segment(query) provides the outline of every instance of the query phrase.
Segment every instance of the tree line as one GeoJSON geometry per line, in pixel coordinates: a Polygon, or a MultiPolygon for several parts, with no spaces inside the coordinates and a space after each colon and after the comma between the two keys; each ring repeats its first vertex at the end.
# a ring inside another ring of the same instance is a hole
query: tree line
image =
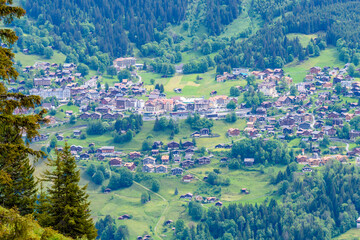
{"type": "Polygon", "coordinates": [[[258,139],[244,139],[234,143],[231,150],[230,155],[233,159],[229,162],[229,168],[235,169],[239,169],[245,158],[254,158],[254,164],[279,164],[286,165],[295,160],[294,152],[288,149],[287,145],[277,140],[269,139],[270,140],[258,139]]]}
{"type": "MultiPolygon", "coordinates": [[[[333,162],[326,165],[324,170],[307,174],[303,179],[298,177],[290,178],[279,183],[284,192],[279,202],[273,199],[264,202],[260,204],[231,204],[227,206],[199,210],[200,207],[193,203],[189,204],[189,212],[194,220],[201,220],[196,226],[186,227],[182,219],[175,222],[175,239],[292,239],[296,240],[313,239],[330,239],[356,226],[356,221],[360,207],[360,178],[357,166],[344,165],[338,162],[333,162]]],[[[289,174],[292,170],[286,170],[289,174]]]]}

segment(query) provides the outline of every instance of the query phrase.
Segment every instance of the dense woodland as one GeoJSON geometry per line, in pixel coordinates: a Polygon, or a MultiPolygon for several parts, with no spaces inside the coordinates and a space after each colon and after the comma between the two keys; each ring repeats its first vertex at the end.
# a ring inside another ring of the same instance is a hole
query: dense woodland
{"type": "Polygon", "coordinates": [[[245,158],[254,158],[256,164],[279,164],[286,165],[290,163],[295,157],[293,151],[288,151],[287,145],[277,140],[252,139],[244,139],[233,144],[230,155],[233,159],[229,164],[229,168],[236,169],[240,168],[245,158]]]}
{"type": "MultiPolygon", "coordinates": [[[[41,31],[43,36],[49,34],[53,39],[52,45],[69,56],[69,60],[77,60],[91,65],[90,60],[86,56],[95,56],[99,58],[100,52],[108,54],[111,58],[123,56],[132,54],[132,47],[129,43],[135,43],[144,56],[164,56],[164,49],[170,50],[170,56],[167,60],[172,63],[181,61],[181,55],[178,51],[172,51],[172,41],[176,43],[183,39],[175,34],[170,38],[162,32],[169,24],[178,25],[185,19],[188,1],[184,0],[167,1],[163,0],[144,0],[132,2],[123,0],[85,1],[58,1],[40,0],[32,1],[28,0],[24,6],[31,18],[36,20],[36,27],[41,31]]],[[[206,0],[206,11],[203,17],[210,35],[219,35],[224,27],[236,19],[241,12],[241,2],[237,0],[226,0],[220,1],[206,0]]],[[[22,19],[22,25],[15,21],[15,25],[20,26],[26,34],[33,30],[26,21],[22,19]]],[[[103,64],[108,65],[106,61],[99,59],[103,64]]],[[[21,47],[22,42],[18,42],[21,47]]]]}
{"type": "MultiPolygon", "coordinates": [[[[70,1],[28,0],[24,5],[31,19],[35,20],[34,24],[26,19],[16,20],[13,25],[20,39],[17,44],[19,48],[28,48],[29,52],[51,57],[53,53],[51,47],[59,50],[67,56],[67,62],[83,62],[93,69],[103,73],[114,57],[133,55],[133,42],[143,56],[156,58],[152,65],[154,71],[166,75],[173,75],[175,71],[174,64],[182,62],[182,51],[199,51],[205,56],[211,53],[218,52],[214,59],[216,63],[218,73],[229,71],[230,67],[271,68],[279,68],[297,59],[302,60],[314,56],[319,56],[321,51],[328,45],[336,45],[340,53],[340,60],[358,65],[360,57],[358,53],[359,39],[359,3],[351,0],[315,1],[305,0],[299,1],[280,0],[276,1],[252,0],[249,14],[259,15],[263,21],[258,31],[253,33],[251,28],[230,39],[221,36],[226,26],[240,16],[243,10],[241,0],[202,0],[195,3],[184,0],[169,1],[159,0],[143,0],[132,3],[123,0],[85,1],[78,1],[74,3],[70,1]],[[301,33],[306,34],[321,33],[319,37],[310,42],[308,46],[302,46],[297,38],[290,39],[285,36],[290,33],[301,33]],[[169,31],[169,26],[180,25],[192,42],[184,44],[184,36],[177,32],[169,31]],[[195,33],[203,25],[207,30],[203,35],[195,33]]],[[[213,60],[203,59],[185,64],[184,73],[203,73],[213,66],[213,60]]]]}
{"type": "Polygon", "coordinates": [[[157,40],[156,29],[161,31],[166,27],[167,23],[178,24],[184,17],[187,1],[185,0],[168,1],[162,0],[146,0],[137,1],[113,0],[95,1],[97,0],[85,1],[65,1],[57,0],[53,1],[45,0],[37,0],[35,1],[27,1],[25,7],[31,17],[44,22],[48,21],[54,26],[53,31],[56,35],[61,37],[65,44],[71,46],[75,46],[77,42],[87,45],[87,51],[91,53],[91,48],[96,40],[95,44],[103,52],[109,53],[112,56],[121,56],[125,55],[131,51],[130,41],[134,42],[138,47],[150,41],[157,40]],[[127,30],[130,34],[125,34],[127,30]]]}
{"type": "Polygon", "coordinates": [[[224,26],[228,25],[240,15],[242,9],[240,0],[215,0],[217,1],[210,0],[206,0],[207,8],[205,23],[211,35],[220,35],[223,30],[224,26]]]}
{"type": "Polygon", "coordinates": [[[324,49],[328,45],[336,45],[340,53],[340,60],[347,62],[359,63],[359,15],[360,7],[359,2],[343,0],[344,1],[329,1],[325,0],[313,1],[304,0],[302,1],[274,1],[254,0],[252,4],[252,10],[260,15],[265,22],[265,26],[252,36],[244,41],[240,42],[232,41],[230,46],[226,49],[221,51],[215,58],[218,68],[217,72],[222,73],[225,65],[233,67],[255,67],[259,69],[269,68],[278,68],[282,67],[287,63],[294,61],[297,57],[300,61],[308,57],[320,55],[320,51],[324,49]],[[313,41],[307,46],[302,46],[297,38],[290,40],[285,36],[290,33],[296,33],[311,34],[321,32],[321,36],[313,41]]]}
{"type": "Polygon", "coordinates": [[[223,208],[213,207],[210,208],[201,216],[202,222],[195,227],[190,229],[184,226],[182,220],[178,220],[176,224],[176,235],[177,239],[292,239],[296,240],[313,239],[329,239],[342,233],[355,226],[355,220],[358,216],[358,212],[360,209],[360,198],[359,194],[360,180],[358,169],[354,166],[344,165],[336,162],[327,165],[323,172],[314,172],[306,175],[303,180],[302,178],[294,175],[289,181],[285,180],[280,183],[280,189],[284,194],[281,203],[274,200],[266,201],[260,205],[246,204],[231,204],[223,208]]]}

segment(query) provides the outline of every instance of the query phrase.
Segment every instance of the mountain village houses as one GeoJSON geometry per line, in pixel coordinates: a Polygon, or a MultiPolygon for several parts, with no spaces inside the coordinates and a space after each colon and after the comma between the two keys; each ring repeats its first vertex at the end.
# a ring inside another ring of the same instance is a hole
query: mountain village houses
{"type": "Polygon", "coordinates": [[[136,58],[132,57],[127,57],[129,58],[118,58],[113,61],[113,66],[119,71],[123,69],[129,68],[136,65],[136,58]]]}
{"type": "MultiPolygon", "coordinates": [[[[360,109],[357,102],[351,102],[336,112],[328,107],[338,103],[341,99],[334,93],[336,84],[341,86],[342,94],[347,97],[360,97],[360,83],[355,81],[347,73],[346,68],[311,67],[303,82],[295,84],[298,93],[293,96],[279,92],[282,83],[291,84],[293,79],[285,75],[282,69],[269,69],[251,72],[245,69],[234,69],[231,74],[227,73],[216,77],[216,82],[235,81],[239,78],[246,78],[253,75],[259,81],[258,90],[266,96],[266,100],[254,109],[246,109],[243,103],[237,103],[237,98],[224,95],[218,95],[214,90],[209,97],[187,97],[181,96],[181,91],[176,95],[170,98],[156,89],[147,92],[143,82],[132,80],[116,83],[107,90],[97,88],[97,82],[101,77],[95,76],[86,81],[76,70],[77,66],[73,64],[64,64],[62,68],[56,64],[44,63],[37,63],[33,66],[25,67],[23,71],[29,73],[39,70],[43,71],[45,75],[40,78],[34,78],[34,88],[29,90],[29,94],[39,95],[43,98],[54,97],[58,99],[61,104],[65,104],[71,99],[75,105],[79,107],[79,113],[65,112],[68,116],[73,115],[82,120],[92,119],[113,120],[123,117],[126,111],[131,111],[149,117],[164,115],[168,115],[174,118],[184,118],[195,112],[210,119],[224,119],[229,112],[226,106],[230,101],[234,101],[238,106],[236,112],[237,116],[246,120],[246,126],[242,129],[234,128],[224,129],[224,133],[230,138],[237,138],[242,135],[250,138],[269,137],[273,136],[280,140],[285,140],[290,137],[300,138],[304,142],[317,142],[322,140],[325,136],[336,137],[337,129],[356,116],[360,116],[360,109]],[[95,109],[89,105],[94,102],[98,103],[95,109]],[[270,114],[275,108],[279,112],[274,115],[270,114]]],[[[172,162],[177,163],[177,167],[169,168],[169,161],[170,152],[161,153],[161,162],[151,161],[159,152],[157,147],[153,149],[151,156],[143,158],[142,171],[147,172],[175,174],[183,174],[186,168],[210,163],[211,158],[198,156],[194,158],[191,147],[172,154],[172,162]]],[[[315,146],[311,151],[318,154],[314,156],[299,155],[296,160],[308,166],[320,166],[331,158],[345,163],[347,159],[336,152],[331,152],[331,157],[321,156],[321,150],[315,146]]],[[[126,166],[133,171],[136,166],[130,162],[114,160],[124,154],[115,151],[113,147],[102,147],[97,150],[96,157],[100,160],[112,158],[111,166],[126,166]]],[[[120,58],[113,61],[118,70],[136,65],[136,58],[120,58]]],[[[210,131],[201,130],[193,133],[190,137],[210,137],[210,131]]],[[[88,158],[90,153],[78,151],[79,147],[72,152],[79,158],[88,158]]],[[[360,136],[360,132],[352,128],[349,134],[352,141],[360,136]]],[[[179,151],[179,143],[171,142],[167,144],[168,149],[179,151]]],[[[360,155],[360,151],[354,149],[346,153],[350,157],[360,155]]],[[[232,144],[218,144],[216,148],[230,149],[232,144]]],[[[129,160],[141,157],[134,152],[129,155],[129,160]]],[[[10,90],[14,92],[25,90],[21,82],[19,88],[10,90]]],[[[48,109],[55,108],[50,102],[42,105],[48,109]]],[[[57,120],[52,116],[47,116],[54,125],[57,120]]],[[[47,136],[40,136],[34,141],[43,141],[47,136]]],[[[247,87],[237,87],[242,92],[247,91],[247,87]]],[[[136,77],[136,70],[131,74],[136,77]]],[[[63,140],[59,134],[58,139],[63,140]]]]}

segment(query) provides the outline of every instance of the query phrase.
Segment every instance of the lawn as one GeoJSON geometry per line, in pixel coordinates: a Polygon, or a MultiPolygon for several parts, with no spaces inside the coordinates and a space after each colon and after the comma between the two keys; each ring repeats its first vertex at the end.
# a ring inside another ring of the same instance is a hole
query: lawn
{"type": "Polygon", "coordinates": [[[311,40],[312,39],[314,39],[318,37],[318,35],[316,34],[308,34],[310,35],[295,33],[290,33],[292,34],[287,34],[287,37],[291,40],[297,38],[295,37],[299,38],[299,40],[301,44],[303,47],[307,47],[307,46],[311,40]]]}
{"type": "Polygon", "coordinates": [[[175,96],[194,97],[202,97],[209,98],[212,91],[216,90],[218,93],[218,95],[229,95],[229,91],[232,86],[246,86],[246,80],[241,79],[219,83],[215,81],[215,75],[216,77],[215,69],[213,69],[208,72],[203,74],[177,74],[170,78],[161,78],[161,75],[156,73],[140,71],[139,75],[141,76],[146,88],[149,90],[153,89],[155,84],[163,84],[166,93],[168,98],[175,96]],[[180,94],[174,92],[175,88],[182,88],[182,93],[180,94]],[[154,85],[151,85],[150,79],[155,79],[154,85]],[[197,80],[198,76],[202,78],[201,80],[197,80]]]}
{"type": "MultiPolygon", "coordinates": [[[[137,151],[141,150],[141,147],[144,140],[150,137],[154,141],[161,141],[165,144],[171,141],[192,141],[192,138],[190,137],[191,133],[195,131],[191,129],[189,125],[185,123],[185,120],[179,120],[180,132],[174,136],[172,140],[170,138],[171,130],[159,131],[153,131],[154,121],[145,121],[143,125],[142,130],[136,135],[134,137],[131,142],[126,143],[122,144],[114,144],[112,141],[113,138],[110,133],[107,133],[99,136],[95,135],[88,135],[85,140],[73,139],[69,139],[68,142],[71,146],[72,144],[77,145],[86,146],[90,143],[95,143],[97,147],[108,145],[113,145],[118,150],[126,152],[137,151]]],[[[236,137],[228,138],[226,135],[227,130],[230,128],[238,128],[241,130],[245,129],[246,122],[244,119],[240,119],[234,123],[227,123],[222,120],[214,121],[214,127],[212,128],[212,132],[220,135],[220,137],[212,138],[197,138],[196,141],[198,147],[205,147],[212,148],[216,145],[220,143],[229,143],[233,140],[239,139],[241,137],[236,137]]],[[[65,129],[63,136],[71,136],[74,129],[66,131],[65,129]]]]}
{"type": "Polygon", "coordinates": [[[68,106],[69,105],[64,105],[60,107],[56,110],[59,111],[63,110],[64,112],[67,111],[73,111],[73,113],[78,113],[79,111],[79,107],[78,107],[74,105],[68,106]]]}
{"type": "MultiPolygon", "coordinates": [[[[128,152],[141,150],[141,147],[144,140],[150,137],[154,141],[161,141],[165,144],[173,140],[178,142],[181,140],[182,142],[187,141],[192,141],[191,134],[196,130],[192,130],[189,125],[185,123],[185,120],[179,120],[179,124],[180,132],[174,136],[172,140],[170,138],[171,130],[159,131],[153,131],[154,121],[144,121],[142,129],[137,135],[135,135],[131,142],[120,144],[113,143],[113,137],[110,132],[102,135],[87,135],[86,139],[82,140],[74,138],[67,139],[68,145],[78,145],[86,147],[91,143],[95,143],[96,147],[111,145],[111,146],[115,146],[116,150],[128,152]]],[[[196,141],[198,147],[214,148],[218,143],[229,143],[234,140],[235,141],[243,137],[242,136],[236,137],[227,137],[226,133],[229,128],[236,128],[243,130],[246,125],[245,119],[239,119],[234,123],[227,123],[222,120],[214,120],[214,125],[212,129],[212,132],[220,135],[220,137],[212,138],[197,138],[196,141]]],[[[75,126],[82,126],[87,124],[87,121],[77,120],[77,124],[73,125],[66,124],[59,127],[49,128],[42,129],[41,133],[52,133],[50,134],[60,133],[65,137],[72,136],[74,130],[79,128],[75,126]]],[[[75,106],[63,106],[64,112],[57,111],[56,117],[62,117],[66,120],[64,111],[71,110],[76,111],[75,106]]],[[[59,141],[58,145],[63,147],[64,143],[59,141]]],[[[84,133],[86,131],[85,127],[81,127],[84,133]]]]}
{"type": "Polygon", "coordinates": [[[231,143],[232,139],[233,140],[235,141],[243,137],[241,135],[237,137],[227,137],[226,133],[229,128],[238,128],[239,130],[243,130],[246,126],[246,119],[239,119],[234,123],[228,123],[222,120],[218,120],[214,121],[214,125],[212,129],[212,132],[220,135],[220,137],[212,138],[202,138],[196,139],[198,146],[204,146],[208,148],[214,148],[217,144],[222,143],[231,143]]]}
{"type": "Polygon", "coordinates": [[[343,234],[338,237],[337,237],[333,239],[340,240],[359,240],[360,238],[360,229],[352,229],[343,234]]]}
{"type": "Polygon", "coordinates": [[[57,120],[64,121],[68,121],[69,117],[64,113],[67,111],[73,111],[74,115],[75,114],[79,112],[79,107],[78,107],[74,105],[70,106],[64,105],[60,107],[56,110],[56,115],[54,116],[57,120]]]}
{"type": "Polygon", "coordinates": [[[140,203],[141,194],[147,191],[134,183],[130,188],[114,191],[109,194],[105,194],[98,192],[89,192],[90,198],[92,215],[94,216],[95,222],[99,217],[103,217],[109,215],[117,219],[120,215],[127,214],[132,216],[132,220],[121,221],[117,220],[117,224],[126,225],[129,227],[130,239],[135,239],[139,235],[146,233],[150,233],[150,226],[154,227],[163,210],[166,205],[164,201],[155,195],[151,193],[151,201],[144,205],[140,203]]]}
{"type": "Polygon", "coordinates": [[[119,81],[117,77],[118,76],[103,75],[100,82],[103,84],[109,83],[107,84],[111,87],[114,86],[115,83],[119,83],[119,81]]]}
{"type": "Polygon", "coordinates": [[[21,53],[21,52],[16,53],[15,56],[15,61],[19,61],[21,62],[22,66],[31,66],[35,64],[37,62],[47,62],[61,64],[59,63],[63,64],[65,62],[66,56],[56,50],[54,50],[54,55],[49,59],[45,58],[44,56],[36,55],[31,54],[31,55],[21,53]]]}
{"type": "Polygon", "coordinates": [[[164,87],[168,97],[176,96],[193,97],[202,97],[209,98],[212,91],[216,90],[219,95],[228,95],[229,91],[232,86],[242,86],[246,85],[246,81],[242,79],[232,81],[228,81],[223,83],[219,83],[215,81],[215,69],[203,74],[195,74],[181,75],[177,75],[171,78],[164,87]],[[182,88],[182,93],[180,94],[175,93],[174,90],[176,88],[182,88]],[[201,80],[197,80],[198,76],[202,78],[201,80]]]}
{"type": "Polygon", "coordinates": [[[337,51],[335,47],[330,47],[325,50],[320,52],[322,54],[318,57],[309,58],[308,60],[300,62],[296,61],[285,66],[284,69],[286,75],[290,75],[293,79],[295,83],[297,83],[302,82],[306,75],[307,75],[310,68],[316,66],[322,67],[326,66],[333,67],[343,67],[344,63],[339,60],[338,57],[339,53],[337,51]]]}

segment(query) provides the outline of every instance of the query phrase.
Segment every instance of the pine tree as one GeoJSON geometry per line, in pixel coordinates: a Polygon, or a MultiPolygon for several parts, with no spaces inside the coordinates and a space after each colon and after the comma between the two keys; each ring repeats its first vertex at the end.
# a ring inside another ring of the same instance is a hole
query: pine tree
{"type": "Polygon", "coordinates": [[[194,137],[192,140],[193,145],[196,146],[196,141],[194,137]]]}
{"type": "Polygon", "coordinates": [[[1,203],[4,207],[9,208],[17,207],[20,213],[20,214],[24,215],[33,213],[35,203],[36,183],[33,176],[34,169],[31,165],[28,157],[24,156],[24,153],[4,152],[1,157],[1,159],[6,158],[4,159],[15,157],[14,160],[6,169],[11,179],[11,184],[0,184],[0,197],[1,203]]]}
{"type": "Polygon", "coordinates": [[[153,130],[155,131],[159,131],[160,130],[159,121],[158,117],[156,117],[153,130]]]}
{"type": "Polygon", "coordinates": [[[49,201],[51,204],[49,208],[50,219],[49,223],[52,227],[65,235],[70,236],[74,238],[86,236],[89,239],[94,239],[96,236],[96,231],[90,215],[88,197],[86,190],[87,186],[80,188],[78,184],[80,180],[80,171],[76,169],[76,163],[75,159],[72,155],[71,157],[70,148],[66,142],[63,151],[57,153],[57,159],[50,161],[49,165],[54,170],[45,172],[45,180],[52,182],[52,186],[48,189],[49,195],[49,201]]]}
{"type": "Polygon", "coordinates": [[[36,210],[34,216],[35,218],[41,226],[45,226],[48,225],[50,218],[49,212],[48,212],[50,207],[50,203],[46,194],[43,188],[43,186],[41,182],[40,184],[40,193],[38,198],[37,199],[35,208],[36,210]]]}
{"type": "MultiPolygon", "coordinates": [[[[19,209],[21,214],[28,214],[33,212],[35,200],[35,181],[33,177],[34,170],[30,163],[28,156],[31,155],[36,159],[42,155],[40,151],[33,151],[22,139],[22,134],[26,134],[27,139],[31,139],[37,135],[40,124],[43,120],[44,111],[34,115],[14,114],[14,110],[24,110],[33,109],[41,103],[39,96],[26,96],[20,93],[8,93],[4,83],[0,83],[0,204],[8,208],[15,207],[19,209]]],[[[17,79],[18,74],[13,66],[14,55],[11,48],[5,47],[0,47],[0,77],[4,82],[13,79],[17,79]]],[[[4,22],[8,24],[12,22],[15,17],[19,18],[25,14],[25,11],[20,7],[11,6],[13,1],[11,0],[0,1],[1,12],[0,16],[4,22]]],[[[0,29],[0,37],[3,43],[10,46],[16,42],[18,38],[13,30],[9,29],[0,29]]]]}

